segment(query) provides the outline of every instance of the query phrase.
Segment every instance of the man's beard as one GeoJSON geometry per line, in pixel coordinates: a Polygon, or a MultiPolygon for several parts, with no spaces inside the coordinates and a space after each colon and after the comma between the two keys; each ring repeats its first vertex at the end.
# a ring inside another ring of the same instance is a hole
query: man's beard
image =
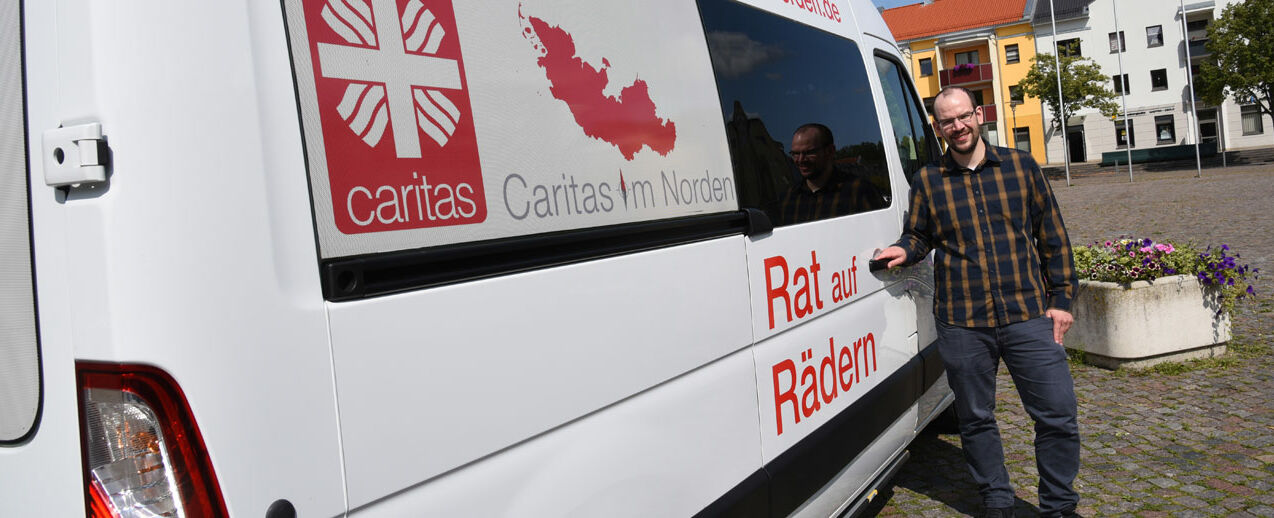
{"type": "Polygon", "coordinates": [[[972,128],[967,128],[966,130],[970,137],[968,142],[963,148],[955,144],[955,138],[948,138],[948,144],[954,152],[963,155],[967,155],[973,152],[980,140],[980,134],[972,128]]]}

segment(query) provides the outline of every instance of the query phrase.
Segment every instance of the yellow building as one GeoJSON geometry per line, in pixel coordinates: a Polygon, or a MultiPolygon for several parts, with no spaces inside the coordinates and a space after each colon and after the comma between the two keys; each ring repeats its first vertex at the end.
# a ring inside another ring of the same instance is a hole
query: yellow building
{"type": "Polygon", "coordinates": [[[1035,42],[1027,0],[929,0],[921,3],[886,10],[882,12],[906,60],[920,96],[931,114],[933,98],[942,87],[952,85],[961,86],[973,91],[984,112],[983,136],[993,145],[1018,148],[1031,153],[1038,163],[1045,164],[1044,125],[1040,100],[1022,96],[1015,85],[1026,76],[1035,55],[1035,42]]]}

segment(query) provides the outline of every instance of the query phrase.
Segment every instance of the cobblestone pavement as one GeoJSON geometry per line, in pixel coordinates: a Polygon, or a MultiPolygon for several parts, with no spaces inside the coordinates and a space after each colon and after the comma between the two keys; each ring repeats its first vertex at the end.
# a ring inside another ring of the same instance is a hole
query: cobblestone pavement
{"type": "MultiPolygon", "coordinates": [[[[1061,180],[1052,182],[1074,245],[1126,235],[1218,245],[1227,244],[1242,256],[1240,261],[1262,269],[1257,304],[1241,304],[1234,320],[1234,337],[1228,357],[1187,368],[1137,372],[1104,370],[1076,363],[1072,368],[1076,383],[1082,439],[1082,468],[1076,485],[1081,495],[1080,513],[1085,516],[1197,516],[1274,517],[1274,166],[1261,161],[1225,168],[1203,169],[1203,178],[1196,178],[1193,162],[1187,170],[1153,170],[1134,165],[1134,184],[1128,181],[1127,169],[1089,171],[1074,177],[1072,187],[1061,180]]],[[[914,443],[909,461],[868,511],[883,516],[963,516],[980,514],[980,500],[963,461],[958,436],[927,433],[914,443]]],[[[1017,495],[1018,517],[1038,514],[1032,428],[1005,369],[1000,369],[997,414],[1004,440],[1007,464],[1017,495]]]]}

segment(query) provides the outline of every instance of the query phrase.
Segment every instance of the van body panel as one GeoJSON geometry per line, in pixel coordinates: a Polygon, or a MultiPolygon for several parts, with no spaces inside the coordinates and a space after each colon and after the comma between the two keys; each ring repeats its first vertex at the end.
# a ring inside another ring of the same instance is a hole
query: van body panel
{"type": "MultiPolygon", "coordinates": [[[[847,408],[861,396],[882,383],[893,373],[903,368],[915,354],[915,337],[909,330],[907,317],[914,312],[911,301],[899,292],[879,291],[852,305],[759,344],[755,347],[757,372],[757,394],[761,412],[763,457],[768,463],[847,408]]],[[[899,444],[907,437],[895,437],[899,444]]],[[[898,416],[889,414],[889,422],[898,416]]]]}
{"type": "MultiPolygon", "coordinates": [[[[749,240],[748,249],[753,332],[759,341],[852,306],[882,288],[895,277],[890,273],[873,274],[869,271],[868,262],[876,251],[896,239],[900,231],[894,210],[885,209],[867,213],[858,214],[775,229],[772,235],[749,240]]],[[[912,328],[899,330],[904,337],[916,331],[912,328]]]]}
{"type": "MultiPolygon", "coordinates": [[[[289,499],[303,514],[336,515],[345,509],[326,317],[315,266],[317,259],[282,20],[277,10],[261,9],[257,2],[220,2],[198,6],[138,1],[125,6],[66,1],[30,3],[27,13],[28,61],[39,64],[28,73],[32,189],[41,314],[46,316],[46,378],[52,399],[70,388],[69,407],[52,409],[50,420],[64,411],[75,417],[74,381],[66,355],[82,360],[156,365],[176,379],[197,422],[231,514],[261,514],[274,500],[289,499]],[[110,150],[110,170],[106,183],[60,190],[44,185],[40,137],[44,130],[89,121],[101,122],[110,150]],[[70,333],[48,332],[64,325],[70,333]]],[[[77,425],[71,427],[76,464],[73,488],[62,486],[61,497],[83,494],[77,425]]]]}
{"type": "Polygon", "coordinates": [[[351,505],[356,507],[433,477],[619,401],[745,347],[750,342],[743,237],[732,237],[364,301],[329,304],[330,317],[351,505]]]}
{"type": "Polygon", "coordinates": [[[322,256],[331,258],[496,239],[737,210],[723,128],[715,107],[712,74],[702,29],[693,2],[583,3],[558,0],[432,2],[400,32],[392,0],[371,1],[369,25],[352,9],[332,8],[320,0],[284,1],[292,42],[322,256]],[[411,78],[414,98],[391,72],[406,67],[359,65],[387,58],[379,49],[373,53],[362,39],[391,38],[403,31],[412,53],[393,52],[395,59],[414,60],[440,68],[411,78]],[[399,142],[401,133],[416,133],[417,118],[422,132],[415,142],[399,142]],[[403,117],[393,99],[397,90],[407,97],[403,117]],[[380,125],[382,108],[389,122],[380,125]],[[626,103],[621,115],[610,114],[626,103]]]}
{"type": "Polygon", "coordinates": [[[745,349],[633,397],[435,479],[352,512],[360,516],[689,516],[761,467],[752,385],[752,357],[745,349]]]}

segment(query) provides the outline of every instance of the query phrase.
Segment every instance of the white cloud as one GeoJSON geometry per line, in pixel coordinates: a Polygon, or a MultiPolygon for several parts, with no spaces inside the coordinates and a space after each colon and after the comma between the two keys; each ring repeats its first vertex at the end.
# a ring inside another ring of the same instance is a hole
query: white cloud
{"type": "Polygon", "coordinates": [[[726,78],[735,78],[745,75],[764,63],[780,58],[783,54],[782,49],[775,46],[769,46],[751,39],[744,33],[736,32],[714,31],[707,35],[714,68],[726,78]]]}

